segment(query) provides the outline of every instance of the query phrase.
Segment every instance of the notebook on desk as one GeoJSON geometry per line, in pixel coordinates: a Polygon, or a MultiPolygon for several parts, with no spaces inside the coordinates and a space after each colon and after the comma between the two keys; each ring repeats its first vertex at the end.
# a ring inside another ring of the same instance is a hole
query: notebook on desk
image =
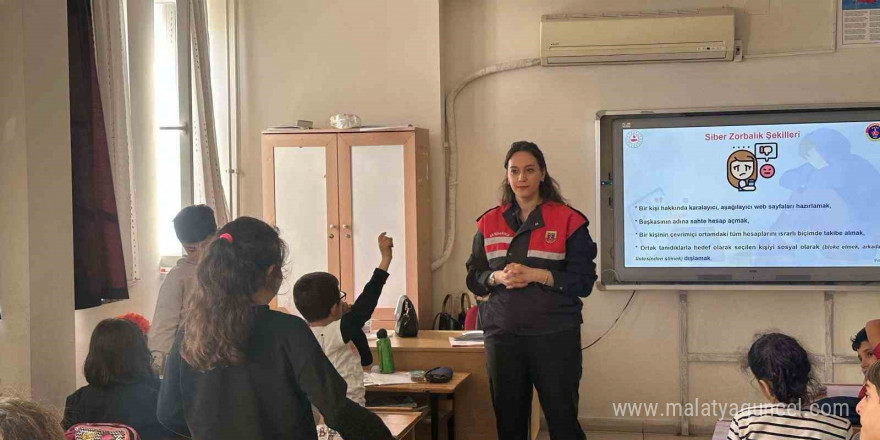
{"type": "Polygon", "coordinates": [[[478,330],[474,331],[466,331],[461,335],[457,337],[449,337],[450,345],[454,347],[459,346],[483,346],[485,338],[484,334],[482,330],[478,330]]]}
{"type": "Polygon", "coordinates": [[[386,385],[403,384],[414,383],[410,376],[409,372],[398,372],[386,374],[368,372],[364,372],[364,385],[368,387],[372,385],[386,385]]]}

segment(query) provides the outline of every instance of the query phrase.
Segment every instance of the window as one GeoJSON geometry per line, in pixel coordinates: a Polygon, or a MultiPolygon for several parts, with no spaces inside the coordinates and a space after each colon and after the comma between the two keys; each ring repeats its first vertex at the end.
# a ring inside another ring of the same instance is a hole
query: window
{"type": "MultiPolygon", "coordinates": [[[[159,253],[164,256],[177,256],[183,253],[173,228],[172,219],[182,207],[205,202],[202,174],[201,151],[197,134],[199,127],[193,122],[198,120],[193,78],[189,12],[190,0],[155,0],[154,5],[154,121],[159,130],[155,155],[159,253]]],[[[235,184],[234,166],[236,158],[230,147],[232,121],[230,105],[232,95],[230,60],[235,58],[230,51],[228,32],[233,14],[228,13],[234,2],[230,0],[205,0],[208,15],[209,49],[213,107],[217,146],[224,191],[229,206],[233,206],[232,197],[235,184]]]]}
{"type": "Polygon", "coordinates": [[[188,74],[189,76],[188,26],[185,2],[173,2],[156,1],[154,8],[154,119],[159,130],[156,140],[155,159],[159,249],[160,255],[181,255],[182,251],[173,228],[172,219],[181,208],[192,201],[191,173],[181,171],[191,169],[192,146],[189,134],[191,126],[188,74]],[[180,77],[188,80],[180,82],[180,77]]]}

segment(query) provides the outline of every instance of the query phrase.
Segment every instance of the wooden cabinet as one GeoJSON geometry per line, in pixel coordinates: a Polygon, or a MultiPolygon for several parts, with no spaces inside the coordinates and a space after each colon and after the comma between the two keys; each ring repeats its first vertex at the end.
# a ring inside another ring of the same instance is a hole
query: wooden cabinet
{"type": "Polygon", "coordinates": [[[400,294],[407,294],[417,308],[421,327],[428,328],[431,324],[431,229],[430,190],[428,170],[428,130],[416,128],[403,128],[386,131],[329,130],[268,130],[262,136],[263,178],[263,203],[265,220],[277,226],[288,246],[289,255],[285,270],[285,281],[273,306],[296,314],[291,287],[302,274],[317,271],[330,272],[338,277],[349,302],[359,294],[381,260],[376,237],[383,231],[394,238],[394,257],[389,271],[390,275],[373,316],[373,326],[392,327],[393,311],[400,294]]]}

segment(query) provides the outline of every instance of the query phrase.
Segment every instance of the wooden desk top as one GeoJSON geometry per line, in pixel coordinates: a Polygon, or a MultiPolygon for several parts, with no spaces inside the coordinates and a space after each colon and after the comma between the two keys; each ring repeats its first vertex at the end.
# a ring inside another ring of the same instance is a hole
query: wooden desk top
{"type": "Polygon", "coordinates": [[[424,416],[424,413],[420,412],[407,411],[405,412],[378,412],[376,413],[392,433],[392,436],[396,439],[404,438],[424,416]]]}
{"type": "MultiPolygon", "coordinates": [[[[461,336],[462,331],[448,331],[420,330],[418,336],[414,338],[403,338],[396,335],[391,338],[392,353],[395,351],[419,351],[428,352],[435,351],[484,353],[484,346],[452,347],[449,342],[449,338],[461,336]]],[[[370,341],[373,349],[375,350],[375,341],[370,341]]]]}
{"type": "Polygon", "coordinates": [[[413,383],[401,384],[379,385],[369,385],[364,389],[368,392],[386,392],[409,393],[440,394],[453,394],[460,385],[471,376],[471,373],[465,372],[454,372],[451,380],[446,383],[413,383]]]}

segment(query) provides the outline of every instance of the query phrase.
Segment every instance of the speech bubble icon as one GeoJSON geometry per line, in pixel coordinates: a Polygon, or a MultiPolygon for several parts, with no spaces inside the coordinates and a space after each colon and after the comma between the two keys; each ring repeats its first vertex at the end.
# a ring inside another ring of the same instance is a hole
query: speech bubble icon
{"type": "Polygon", "coordinates": [[[765,164],[760,167],[759,172],[762,177],[767,179],[772,178],[775,174],[775,167],[772,165],[768,163],[769,164],[765,164]]]}
{"type": "Polygon", "coordinates": [[[778,156],[778,143],[756,143],[754,146],[754,154],[757,159],[763,159],[768,162],[772,159],[776,159],[778,156]]]}

